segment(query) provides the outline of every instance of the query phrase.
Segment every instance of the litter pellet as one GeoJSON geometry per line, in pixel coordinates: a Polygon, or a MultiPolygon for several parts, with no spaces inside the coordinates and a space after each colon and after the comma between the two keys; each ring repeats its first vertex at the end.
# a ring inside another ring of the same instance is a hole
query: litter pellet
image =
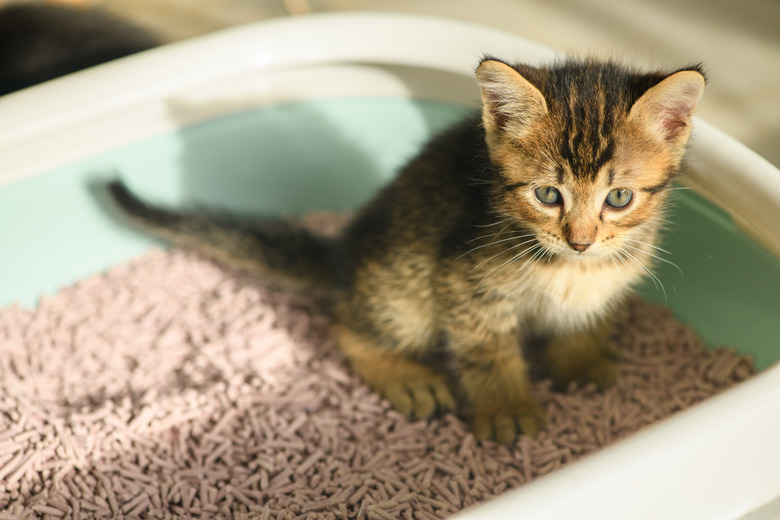
{"type": "MultiPolygon", "coordinates": [[[[247,280],[185,250],[155,251],[44,298],[35,310],[14,306],[0,310],[0,480],[0,516],[70,518],[118,516],[168,518],[256,517],[266,520],[294,518],[441,518],[556,469],[682,409],[740,382],[753,374],[751,360],[725,348],[707,351],[692,329],[676,321],[670,312],[636,300],[630,302],[614,346],[623,354],[617,385],[600,393],[591,387],[554,393],[548,380],[535,381],[533,390],[547,411],[549,428],[534,439],[522,437],[509,448],[477,442],[459,419],[451,415],[424,423],[410,423],[358,380],[332,342],[326,316],[314,301],[247,280]]],[[[332,225],[326,217],[318,225],[332,225]]]]}

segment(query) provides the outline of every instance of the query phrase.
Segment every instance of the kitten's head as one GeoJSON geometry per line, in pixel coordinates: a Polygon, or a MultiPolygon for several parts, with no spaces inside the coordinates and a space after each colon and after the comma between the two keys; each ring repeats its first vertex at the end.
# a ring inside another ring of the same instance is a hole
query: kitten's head
{"type": "Polygon", "coordinates": [[[589,257],[606,255],[634,240],[652,240],[660,220],[669,186],[679,167],[691,129],[691,118],[706,81],[698,65],[671,73],[640,74],[610,63],[590,61],[571,61],[548,68],[509,65],[493,59],[485,59],[476,70],[483,101],[483,120],[490,157],[501,177],[495,192],[497,208],[503,216],[516,219],[531,229],[548,252],[567,257],[589,257]]]}

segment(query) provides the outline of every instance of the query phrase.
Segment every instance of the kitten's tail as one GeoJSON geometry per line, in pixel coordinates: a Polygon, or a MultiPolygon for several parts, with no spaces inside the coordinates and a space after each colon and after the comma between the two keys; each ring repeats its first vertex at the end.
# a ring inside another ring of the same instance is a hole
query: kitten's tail
{"type": "Polygon", "coordinates": [[[289,288],[323,296],[335,294],[339,285],[339,266],[343,265],[338,239],[317,234],[296,223],[281,220],[268,222],[261,221],[247,222],[225,216],[200,212],[182,212],[152,205],[138,198],[119,180],[111,180],[106,187],[116,205],[120,207],[131,222],[166,242],[193,249],[217,262],[246,274],[261,277],[289,288]]]}

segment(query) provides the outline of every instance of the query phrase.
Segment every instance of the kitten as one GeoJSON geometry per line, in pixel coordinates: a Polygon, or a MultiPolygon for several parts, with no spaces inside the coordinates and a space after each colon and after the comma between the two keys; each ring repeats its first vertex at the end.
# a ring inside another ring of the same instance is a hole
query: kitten
{"type": "Polygon", "coordinates": [[[618,356],[609,341],[614,312],[649,270],[671,182],[679,167],[691,129],[691,117],[706,82],[698,65],[672,72],[639,73],[612,63],[571,60],[541,69],[484,58],[476,72],[483,103],[482,116],[468,119],[433,139],[335,238],[321,236],[288,222],[243,222],[197,213],[182,213],[148,205],[131,194],[118,180],[108,186],[115,200],[134,221],[160,237],[191,248],[245,272],[287,281],[301,289],[330,294],[337,341],[356,372],[401,412],[417,420],[456,409],[456,395],[460,395],[476,437],[510,444],[520,433],[534,435],[545,425],[545,412],[531,394],[523,349],[537,349],[557,385],[594,383],[603,388],[615,382],[618,356]],[[451,357],[457,367],[454,376],[437,369],[441,356],[451,357]]]}

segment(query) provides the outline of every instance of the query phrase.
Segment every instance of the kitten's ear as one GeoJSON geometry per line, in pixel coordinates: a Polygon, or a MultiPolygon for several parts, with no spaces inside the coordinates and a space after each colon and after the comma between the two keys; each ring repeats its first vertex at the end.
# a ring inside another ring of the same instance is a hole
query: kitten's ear
{"type": "Polygon", "coordinates": [[[691,117],[702,94],[705,83],[704,77],[700,72],[692,70],[685,70],[670,75],[644,93],[631,108],[629,118],[635,121],[658,140],[679,147],[684,146],[689,138],[691,129],[691,117]]]}
{"type": "Polygon", "coordinates": [[[517,70],[502,62],[486,58],[478,67],[476,73],[478,82],[481,89],[483,108],[483,122],[487,131],[502,131],[517,136],[524,134],[531,125],[542,116],[547,113],[547,104],[541,92],[520,74],[517,70]]]}

